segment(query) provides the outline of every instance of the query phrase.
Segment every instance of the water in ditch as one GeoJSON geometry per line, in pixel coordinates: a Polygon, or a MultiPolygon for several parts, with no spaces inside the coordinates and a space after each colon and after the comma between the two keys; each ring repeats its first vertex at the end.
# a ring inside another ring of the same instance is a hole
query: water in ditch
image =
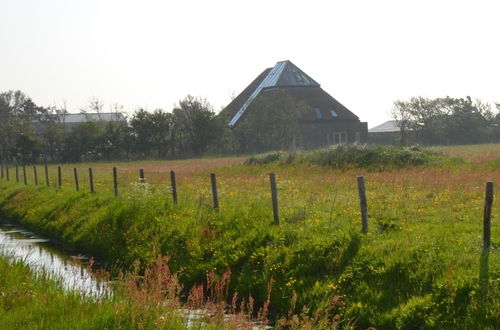
{"type": "Polygon", "coordinates": [[[60,282],[65,289],[70,290],[76,290],[87,296],[95,297],[97,298],[111,295],[111,291],[110,287],[106,282],[98,280],[93,276],[87,268],[88,256],[62,252],[52,247],[49,240],[30,232],[15,224],[4,221],[0,219],[0,255],[9,257],[14,260],[19,260],[26,264],[37,274],[44,274],[60,282]]]}

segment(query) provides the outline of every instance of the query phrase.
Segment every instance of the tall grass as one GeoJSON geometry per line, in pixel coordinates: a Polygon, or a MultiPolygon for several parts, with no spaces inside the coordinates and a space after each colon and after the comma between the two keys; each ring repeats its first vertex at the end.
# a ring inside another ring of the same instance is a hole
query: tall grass
{"type": "Polygon", "coordinates": [[[188,296],[189,307],[194,309],[184,309],[181,301],[182,287],[177,274],[170,271],[167,258],[159,256],[153,265],[140,274],[137,268],[118,277],[114,282],[113,296],[91,297],[63,288],[58,281],[46,273],[33,272],[20,261],[12,261],[7,257],[1,256],[0,261],[0,317],[3,329],[185,329],[249,329],[254,326],[267,324],[266,313],[262,308],[257,319],[253,319],[247,311],[252,309],[251,305],[233,306],[228,311],[233,314],[226,315],[227,284],[230,274],[228,273],[219,279],[212,273],[207,286],[201,285],[193,287],[188,296]],[[204,293],[211,291],[210,296],[204,293]]]}
{"type": "Polygon", "coordinates": [[[186,321],[169,306],[158,305],[158,310],[154,311],[136,301],[130,302],[123,293],[117,291],[113,298],[106,297],[96,300],[83,296],[78,293],[64,290],[60,284],[46,275],[32,273],[30,269],[21,262],[12,262],[4,257],[0,257],[0,311],[1,329],[111,329],[156,328],[185,329],[186,321]],[[166,320],[162,323],[158,323],[159,320],[166,320]]]}

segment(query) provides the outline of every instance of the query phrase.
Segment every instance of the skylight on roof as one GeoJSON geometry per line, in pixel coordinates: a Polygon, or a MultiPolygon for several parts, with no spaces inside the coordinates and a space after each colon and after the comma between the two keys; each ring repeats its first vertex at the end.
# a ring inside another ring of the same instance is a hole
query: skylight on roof
{"type": "Polygon", "coordinates": [[[335,110],[331,109],[333,110],[330,110],[330,112],[333,118],[334,117],[338,117],[338,115],[335,110]]]}
{"type": "Polygon", "coordinates": [[[322,119],[322,114],[319,108],[315,107],[317,108],[314,108],[314,111],[317,119],[322,119]]]}

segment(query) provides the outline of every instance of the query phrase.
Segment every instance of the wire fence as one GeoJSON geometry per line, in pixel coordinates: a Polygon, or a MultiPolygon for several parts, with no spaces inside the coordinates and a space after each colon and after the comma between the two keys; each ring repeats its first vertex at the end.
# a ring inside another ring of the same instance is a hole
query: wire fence
{"type": "MultiPolygon", "coordinates": [[[[491,217],[494,193],[493,182],[489,181],[486,184],[484,204],[483,223],[483,249],[491,248],[491,217]]],[[[20,172],[22,172],[22,183],[26,185],[30,184],[28,177],[28,172],[29,166],[24,165],[22,166],[17,165],[11,166],[0,163],[0,179],[8,182],[13,181],[19,184],[21,179],[20,172]],[[11,176],[11,171],[14,171],[15,175],[14,180],[11,176]]],[[[363,176],[357,176],[357,184],[359,201],[361,232],[364,234],[368,233],[368,201],[366,195],[365,181],[363,176]]],[[[273,223],[278,226],[280,222],[278,191],[277,181],[275,173],[269,173],[270,195],[273,217],[273,223]]],[[[210,173],[210,179],[213,208],[217,213],[220,209],[220,200],[217,183],[217,177],[215,173],[210,173]]],[[[177,205],[178,201],[176,171],[170,171],[170,187],[172,203],[177,205]]],[[[119,193],[118,171],[117,167],[113,167],[111,173],[113,185],[113,193],[115,197],[119,197],[119,193]]],[[[72,172],[74,189],[79,193],[81,189],[81,182],[78,169],[74,167],[72,172]]],[[[92,168],[88,168],[88,177],[87,177],[90,193],[96,193],[96,185],[94,179],[94,172],[92,168]]],[[[63,172],[61,166],[57,166],[56,188],[60,191],[63,187],[63,172]]],[[[34,164],[31,168],[33,173],[33,184],[39,185],[38,167],[34,164]]],[[[44,177],[45,185],[50,186],[51,182],[48,165],[44,165],[44,177]]],[[[139,171],[139,181],[141,185],[146,183],[145,171],[141,168],[139,171]]]]}

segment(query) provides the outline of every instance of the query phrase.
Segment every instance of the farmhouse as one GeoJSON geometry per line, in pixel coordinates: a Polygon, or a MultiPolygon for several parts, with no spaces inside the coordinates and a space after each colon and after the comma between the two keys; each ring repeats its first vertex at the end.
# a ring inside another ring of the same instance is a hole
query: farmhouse
{"type": "Polygon", "coordinates": [[[303,148],[311,148],[328,145],[345,143],[366,142],[368,137],[366,122],[361,122],[358,117],[338,101],[322,89],[319,83],[317,82],[288,60],[279,62],[273,68],[267,68],[258,76],[228,105],[221,112],[230,127],[236,127],[245,121],[247,114],[252,111],[252,103],[257,97],[265,95],[271,98],[278,91],[286,92],[296,101],[307,105],[308,110],[297,119],[300,123],[300,133],[290,145],[303,148]]]}

